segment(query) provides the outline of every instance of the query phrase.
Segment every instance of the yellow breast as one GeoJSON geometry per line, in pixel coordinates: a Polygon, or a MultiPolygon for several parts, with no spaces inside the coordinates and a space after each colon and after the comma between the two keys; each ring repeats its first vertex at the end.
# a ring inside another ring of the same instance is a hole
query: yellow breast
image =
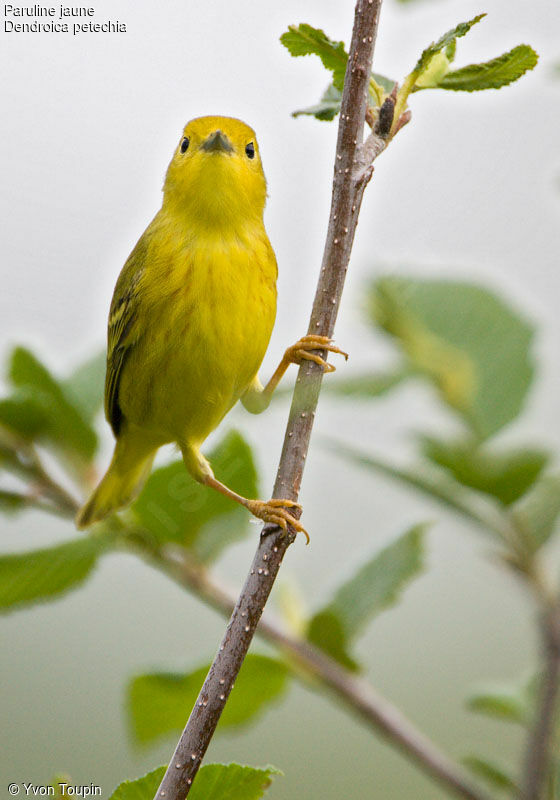
{"type": "Polygon", "coordinates": [[[256,375],[266,351],[274,323],[276,308],[276,261],[263,225],[239,233],[184,237],[174,229],[156,224],[146,257],[145,271],[140,289],[144,318],[149,321],[142,338],[134,348],[122,379],[120,401],[127,419],[161,436],[163,440],[200,444],[242,395],[256,375]]]}

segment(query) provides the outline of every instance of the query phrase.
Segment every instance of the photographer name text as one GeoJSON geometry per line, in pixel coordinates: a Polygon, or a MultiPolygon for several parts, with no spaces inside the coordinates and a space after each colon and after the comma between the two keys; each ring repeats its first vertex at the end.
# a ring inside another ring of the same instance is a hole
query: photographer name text
{"type": "Polygon", "coordinates": [[[44,6],[37,4],[30,6],[17,6],[9,4],[4,4],[4,33],[70,33],[75,36],[86,33],[126,33],[127,29],[126,24],[119,20],[105,20],[99,21],[95,20],[96,12],[94,7],[68,6],[61,5],[55,6],[44,6]]]}
{"type": "Polygon", "coordinates": [[[62,782],[57,783],[57,789],[56,793],[53,785],[44,785],[22,782],[22,783],[10,783],[7,790],[12,797],[19,795],[22,797],[46,797],[50,796],[65,797],[79,797],[83,798],[98,797],[102,794],[101,787],[93,784],[83,785],[74,785],[62,782]]]}

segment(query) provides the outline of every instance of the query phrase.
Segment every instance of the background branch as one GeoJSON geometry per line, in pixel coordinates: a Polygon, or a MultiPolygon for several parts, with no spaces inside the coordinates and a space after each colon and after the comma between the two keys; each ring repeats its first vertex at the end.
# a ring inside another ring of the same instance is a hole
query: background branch
{"type": "Polygon", "coordinates": [[[520,796],[522,800],[540,800],[544,797],[552,759],[552,746],[557,715],[560,674],[560,608],[555,601],[544,612],[541,621],[544,671],[540,679],[539,695],[534,722],[527,740],[525,768],[520,796]]]}
{"type": "MultiPolygon", "coordinates": [[[[363,163],[363,134],[373,53],[382,0],[357,0],[351,46],[346,72],[339,124],[330,219],[319,279],[308,332],[332,337],[348,265],[363,192],[372,172],[373,166],[363,163]]],[[[227,699],[246,655],[286,550],[295,538],[292,532],[287,534],[265,527],[250,570],[215,658],[156,795],[171,800],[182,800],[188,793],[217,725],[227,699]]],[[[304,362],[299,370],[273,494],[277,498],[297,500],[322,380],[322,369],[312,362],[304,362]]],[[[371,151],[377,156],[385,147],[385,140],[378,136],[378,146],[371,151]]]]}

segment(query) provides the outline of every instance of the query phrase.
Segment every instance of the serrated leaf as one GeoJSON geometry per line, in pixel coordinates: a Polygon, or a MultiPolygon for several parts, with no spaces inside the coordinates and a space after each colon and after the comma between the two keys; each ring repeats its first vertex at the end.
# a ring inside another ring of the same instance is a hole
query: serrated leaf
{"type": "Polygon", "coordinates": [[[516,504],[512,513],[516,525],[530,551],[534,552],[546,543],[555,531],[560,513],[560,475],[548,475],[541,478],[534,486],[531,491],[516,504]]]}
{"type": "Polygon", "coordinates": [[[524,495],[537,480],[549,459],[549,455],[544,451],[531,448],[518,449],[498,452],[482,447],[477,447],[471,442],[445,442],[434,437],[421,437],[423,454],[434,463],[450,472],[457,481],[463,485],[494,497],[505,506],[510,505],[524,495]]]}
{"type": "MultiPolygon", "coordinates": [[[[246,510],[219,493],[197,483],[188,473],[182,461],[176,461],[153,472],[140,496],[131,508],[139,523],[161,542],[175,541],[192,550],[199,561],[208,562],[216,558],[225,547],[246,535],[250,518],[246,510]]],[[[231,431],[208,456],[217,478],[242,495],[250,498],[258,496],[256,471],[250,447],[239,433],[231,431]]]]}
{"type": "Polygon", "coordinates": [[[475,756],[469,756],[462,760],[466,766],[478,777],[484,780],[490,786],[494,789],[510,792],[516,797],[518,793],[518,787],[514,779],[510,776],[505,768],[492,762],[487,759],[475,756]]]}
{"type": "Polygon", "coordinates": [[[533,377],[533,365],[530,352],[534,329],[502,300],[488,290],[472,284],[458,282],[387,277],[374,283],[370,297],[370,312],[372,320],[395,338],[408,358],[411,366],[434,384],[444,402],[459,414],[478,438],[484,439],[494,434],[517,416],[521,410],[533,377]]]}
{"type": "Polygon", "coordinates": [[[439,86],[443,78],[449,70],[449,66],[450,62],[446,54],[448,49],[438,53],[432,57],[428,65],[416,79],[414,84],[413,91],[430,88],[434,88],[439,86]]]}
{"type": "Polygon", "coordinates": [[[89,576],[102,552],[107,548],[108,539],[90,536],[72,540],[56,547],[21,553],[0,556],[0,609],[8,610],[54,599],[72,589],[76,588],[89,576]]]}
{"type": "Polygon", "coordinates": [[[12,354],[9,371],[9,377],[12,384],[16,389],[16,394],[0,403],[0,422],[26,438],[41,437],[58,449],[76,454],[87,462],[91,461],[97,446],[97,437],[94,430],[85,420],[66,394],[63,386],[30,351],[22,347],[16,347],[12,354]]]}
{"type": "Polygon", "coordinates": [[[433,88],[438,88],[456,91],[475,91],[500,88],[514,82],[536,66],[538,59],[537,53],[528,45],[519,45],[511,50],[487,62],[469,65],[459,69],[447,72],[433,88]]]}
{"type": "Polygon", "coordinates": [[[422,556],[422,544],[425,525],[417,525],[389,545],[358,569],[356,573],[338,589],[330,603],[314,615],[310,622],[308,637],[313,643],[347,666],[357,666],[348,654],[349,646],[371,618],[396,602],[405,585],[423,569],[422,556]]]}
{"type": "MultiPolygon", "coordinates": [[[[283,773],[271,766],[259,768],[231,763],[226,765],[220,764],[209,764],[201,767],[189,793],[190,800],[259,800],[271,784],[273,777],[283,773]]],[[[153,800],[165,774],[166,766],[161,766],[139,779],[122,782],[108,800],[153,800]]]]}
{"type": "Polygon", "coordinates": [[[455,43],[457,38],[465,36],[473,26],[483,19],[487,15],[484,13],[476,16],[469,21],[460,23],[452,29],[443,34],[439,39],[424,49],[413,71],[415,74],[420,75],[428,66],[433,57],[455,43]]]}
{"type": "MultiPolygon", "coordinates": [[[[157,673],[141,675],[132,679],[128,688],[128,707],[133,737],[139,744],[147,744],[165,735],[181,730],[196,700],[209,668],[209,663],[187,674],[167,673],[157,673]]],[[[249,654],[245,660],[220,720],[219,731],[245,724],[258,718],[270,703],[277,701],[287,689],[288,670],[286,666],[278,660],[258,654],[249,654]]]]}
{"type": "Polygon", "coordinates": [[[106,372],[106,354],[104,350],[79,366],[63,383],[63,387],[67,395],[86,420],[91,421],[103,405],[105,370],[106,372]]]}
{"type": "Polygon", "coordinates": [[[315,105],[307,108],[294,111],[291,116],[296,117],[304,115],[313,116],[322,121],[331,121],[336,117],[340,110],[342,96],[342,92],[336,88],[332,83],[323,94],[320,101],[315,105]]]}
{"type": "Polygon", "coordinates": [[[336,89],[343,90],[344,79],[348,55],[345,50],[343,42],[337,42],[332,40],[321,30],[304,23],[297,26],[291,24],[286,32],[279,39],[293,57],[315,54],[319,56],[325,68],[333,73],[333,83],[336,89]]]}

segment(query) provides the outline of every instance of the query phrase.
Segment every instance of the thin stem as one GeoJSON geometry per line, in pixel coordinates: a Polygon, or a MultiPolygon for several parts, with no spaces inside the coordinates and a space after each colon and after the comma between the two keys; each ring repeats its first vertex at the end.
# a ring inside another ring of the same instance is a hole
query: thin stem
{"type": "MultiPolygon", "coordinates": [[[[326,245],[308,332],[332,338],[349,260],[363,192],[373,170],[371,162],[384,148],[387,141],[377,136],[374,148],[369,140],[366,154],[362,145],[370,73],[381,5],[381,0],[357,0],[354,24],[340,113],[330,218],[326,245]]],[[[287,535],[275,528],[265,527],[250,570],[226,630],[224,637],[156,795],[171,800],[184,800],[206,752],[232,687],[248,650],[286,550],[296,536],[291,530],[287,535]]],[[[297,500],[322,380],[322,368],[311,361],[305,361],[299,370],[273,494],[275,498],[297,500]]]]}
{"type": "Polygon", "coordinates": [[[529,734],[526,752],[525,768],[520,795],[521,800],[543,800],[552,762],[552,749],[557,715],[560,683],[560,606],[556,603],[546,609],[542,619],[542,637],[544,656],[544,671],[542,676],[536,714],[533,726],[529,734]]]}
{"type": "MultiPolygon", "coordinates": [[[[349,710],[355,713],[371,728],[395,745],[421,769],[459,797],[475,800],[487,800],[486,796],[472,784],[468,775],[448,757],[389,701],[378,693],[367,681],[346,669],[316,647],[304,640],[285,632],[271,616],[265,613],[260,619],[256,633],[288,655],[296,662],[301,671],[294,671],[295,678],[302,678],[302,672],[313,677],[320,687],[329,688],[341,703],[349,710]]],[[[141,540],[136,543],[142,554],[150,563],[228,618],[236,604],[233,595],[228,592],[200,565],[190,563],[183,553],[152,549],[141,540]]]]}

